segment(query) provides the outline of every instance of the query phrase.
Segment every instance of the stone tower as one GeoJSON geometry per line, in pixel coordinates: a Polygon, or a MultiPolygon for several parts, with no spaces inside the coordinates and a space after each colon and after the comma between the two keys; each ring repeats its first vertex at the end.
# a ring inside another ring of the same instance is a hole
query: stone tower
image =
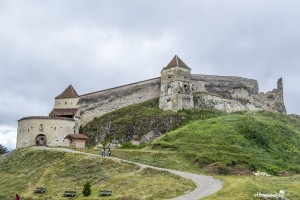
{"type": "Polygon", "coordinates": [[[77,104],[79,99],[79,96],[71,84],[61,93],[61,94],[56,97],[55,96],[55,100],[54,109],[50,112],[49,116],[52,117],[60,117],[69,118],[75,120],[74,133],[79,133],[80,119],[79,109],[77,104]]]}
{"type": "Polygon", "coordinates": [[[194,107],[194,103],[193,99],[191,79],[191,69],[176,55],[167,66],[162,69],[161,74],[161,87],[159,105],[160,109],[167,110],[177,111],[181,109],[190,109],[194,107]]]}

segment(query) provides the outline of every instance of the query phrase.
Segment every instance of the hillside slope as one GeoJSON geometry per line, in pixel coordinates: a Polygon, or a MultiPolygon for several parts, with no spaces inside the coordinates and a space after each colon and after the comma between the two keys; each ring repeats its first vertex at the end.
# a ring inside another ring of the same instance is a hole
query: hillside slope
{"type": "Polygon", "coordinates": [[[198,120],[176,130],[170,132],[155,140],[151,145],[151,149],[168,150],[179,152],[185,156],[190,158],[192,163],[196,163],[201,168],[213,172],[224,174],[229,174],[240,169],[261,170],[265,170],[272,174],[277,174],[286,171],[300,173],[300,122],[298,118],[291,117],[277,113],[269,113],[265,112],[251,113],[237,113],[205,120],[198,120]]]}
{"type": "Polygon", "coordinates": [[[105,159],[92,156],[81,155],[57,151],[23,149],[17,151],[0,161],[0,200],[13,199],[15,194],[20,194],[22,198],[31,199],[62,199],[63,194],[66,189],[75,189],[77,192],[76,199],[98,199],[98,191],[101,189],[112,189],[113,193],[112,197],[106,199],[163,199],[178,196],[186,192],[195,188],[192,182],[169,173],[150,169],[139,170],[138,166],[133,164],[114,161],[109,159],[105,159]],[[83,186],[86,181],[90,181],[92,186],[92,196],[84,198],[82,192],[83,186]],[[41,195],[33,193],[35,188],[41,186],[47,186],[47,193],[41,195]]]}
{"type": "Polygon", "coordinates": [[[182,170],[199,170],[220,174],[248,174],[255,170],[265,170],[272,174],[276,174],[289,172],[296,173],[300,173],[300,118],[297,116],[289,116],[284,114],[267,112],[239,112],[230,114],[214,110],[184,110],[177,113],[167,111],[166,113],[158,108],[158,99],[154,99],[147,102],[126,107],[100,117],[95,119],[80,130],[90,137],[89,143],[93,145],[100,143],[105,144],[120,143],[127,147],[132,147],[127,142],[138,141],[147,141],[149,145],[139,151],[117,151],[117,156],[149,164],[156,164],[161,167],[177,167],[182,170]],[[151,142],[154,138],[160,136],[160,137],[151,142]]]}
{"type": "Polygon", "coordinates": [[[177,113],[169,111],[164,111],[159,108],[159,99],[157,98],[140,104],[136,104],[119,109],[94,119],[93,121],[80,128],[80,132],[86,134],[89,138],[87,142],[91,145],[95,145],[100,143],[105,144],[110,143],[110,145],[127,145],[134,141],[138,143],[146,143],[160,136],[168,131],[173,130],[181,126],[191,120],[208,118],[222,115],[224,113],[220,111],[204,110],[195,110],[192,112],[188,110],[184,110],[177,113]]]}

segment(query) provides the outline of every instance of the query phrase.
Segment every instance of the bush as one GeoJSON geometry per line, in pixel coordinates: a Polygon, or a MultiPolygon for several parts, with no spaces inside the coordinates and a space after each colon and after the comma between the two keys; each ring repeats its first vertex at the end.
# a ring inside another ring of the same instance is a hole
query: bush
{"type": "Polygon", "coordinates": [[[239,122],[238,127],[239,129],[241,134],[243,134],[245,138],[252,141],[262,148],[267,149],[269,148],[268,140],[264,136],[265,129],[265,125],[263,123],[259,123],[259,122],[252,118],[244,118],[239,122]]]}
{"type": "Polygon", "coordinates": [[[87,181],[84,185],[83,191],[82,192],[84,196],[88,196],[91,195],[92,191],[91,190],[91,185],[89,181],[87,181]]]}
{"type": "Polygon", "coordinates": [[[8,152],[7,148],[1,144],[0,145],[0,154],[3,154],[8,152]]]}
{"type": "Polygon", "coordinates": [[[249,169],[252,171],[256,172],[258,168],[256,164],[252,163],[249,165],[249,169]]]}

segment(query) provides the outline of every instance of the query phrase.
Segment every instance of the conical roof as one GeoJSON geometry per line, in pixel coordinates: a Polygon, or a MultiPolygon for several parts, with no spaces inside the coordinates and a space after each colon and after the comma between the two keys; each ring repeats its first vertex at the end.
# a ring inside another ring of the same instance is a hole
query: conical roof
{"type": "Polygon", "coordinates": [[[77,92],[75,90],[71,84],[62,92],[62,93],[55,98],[55,99],[59,99],[72,98],[77,98],[78,96],[77,92]]]}
{"type": "Polygon", "coordinates": [[[171,68],[175,67],[179,66],[178,67],[190,69],[176,54],[174,57],[170,62],[165,68],[165,69],[167,68],[171,68]]]}

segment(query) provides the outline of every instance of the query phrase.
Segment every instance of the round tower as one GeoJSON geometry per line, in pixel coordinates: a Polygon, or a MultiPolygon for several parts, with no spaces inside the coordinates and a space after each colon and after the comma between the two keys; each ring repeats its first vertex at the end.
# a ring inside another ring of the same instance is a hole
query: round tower
{"type": "Polygon", "coordinates": [[[194,103],[193,99],[191,79],[191,69],[176,55],[167,66],[162,69],[161,74],[161,88],[159,104],[160,109],[167,110],[177,111],[181,109],[190,109],[194,107],[194,103]]]}

